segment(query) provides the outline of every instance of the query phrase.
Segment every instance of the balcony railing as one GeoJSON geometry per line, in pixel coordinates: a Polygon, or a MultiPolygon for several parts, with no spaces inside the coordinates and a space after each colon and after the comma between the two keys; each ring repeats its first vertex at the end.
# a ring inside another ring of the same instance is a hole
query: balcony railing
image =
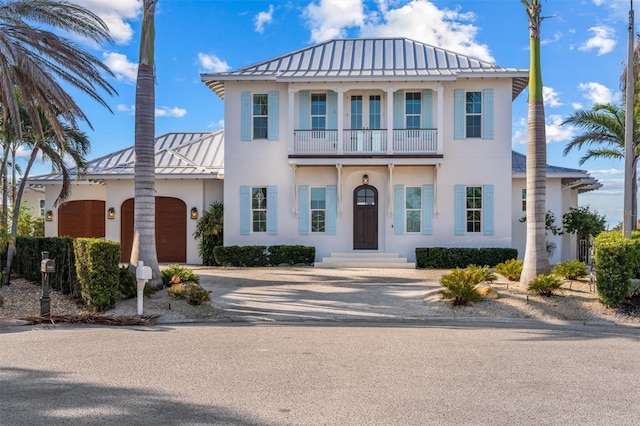
{"type": "MultiPolygon", "coordinates": [[[[342,153],[351,155],[356,154],[368,155],[389,153],[386,129],[348,129],[343,131],[342,153]]],[[[437,129],[394,129],[391,154],[399,153],[406,154],[433,154],[437,152],[437,129]]],[[[333,154],[338,153],[338,130],[294,130],[294,154],[333,154]]]]}

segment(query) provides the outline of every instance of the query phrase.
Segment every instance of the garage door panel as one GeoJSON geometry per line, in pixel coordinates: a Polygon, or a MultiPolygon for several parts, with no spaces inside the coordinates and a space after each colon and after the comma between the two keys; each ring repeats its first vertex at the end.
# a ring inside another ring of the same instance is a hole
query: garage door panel
{"type": "Polygon", "coordinates": [[[58,210],[58,236],[94,238],[100,238],[105,236],[105,201],[99,200],[77,200],[67,202],[61,205],[58,210]]]}

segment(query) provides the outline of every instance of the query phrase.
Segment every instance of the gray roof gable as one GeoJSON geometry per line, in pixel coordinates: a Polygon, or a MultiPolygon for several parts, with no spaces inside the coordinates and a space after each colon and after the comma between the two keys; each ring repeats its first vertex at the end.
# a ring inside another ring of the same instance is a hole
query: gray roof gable
{"type": "Polygon", "coordinates": [[[340,39],[330,40],[229,72],[207,73],[201,75],[202,81],[220,97],[224,98],[224,81],[259,80],[273,80],[281,82],[308,81],[355,81],[359,80],[376,81],[429,81],[454,80],[459,77],[500,77],[513,78],[513,99],[526,87],[528,80],[528,71],[524,69],[504,68],[494,64],[406,38],[367,38],[363,39],[340,39]]]}

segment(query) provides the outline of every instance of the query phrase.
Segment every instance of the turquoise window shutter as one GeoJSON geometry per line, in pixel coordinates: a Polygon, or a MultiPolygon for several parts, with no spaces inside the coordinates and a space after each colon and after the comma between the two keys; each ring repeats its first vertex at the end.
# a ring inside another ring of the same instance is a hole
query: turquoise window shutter
{"type": "Polygon", "coordinates": [[[394,129],[402,129],[406,127],[404,121],[404,91],[401,90],[394,92],[393,96],[394,112],[394,129]]]}
{"type": "Polygon", "coordinates": [[[302,130],[310,130],[310,99],[308,91],[300,91],[298,96],[299,100],[299,128],[302,130]]]}
{"type": "Polygon", "coordinates": [[[423,214],[422,233],[425,235],[432,235],[433,233],[434,190],[433,185],[429,184],[430,185],[423,185],[422,190],[422,216],[423,214]]]}
{"type": "Polygon", "coordinates": [[[405,230],[405,225],[404,221],[405,217],[405,210],[404,185],[394,185],[394,235],[400,235],[404,234],[405,230]]]}
{"type": "Polygon", "coordinates": [[[251,123],[252,119],[252,96],[251,92],[241,92],[241,141],[250,141],[252,137],[252,127],[251,123]]]}
{"type": "Polygon", "coordinates": [[[309,235],[310,231],[310,206],[309,195],[310,197],[309,187],[306,185],[299,185],[298,188],[298,219],[299,235],[309,235]]]}
{"type": "Polygon", "coordinates": [[[326,233],[329,235],[336,235],[337,229],[337,188],[334,184],[326,187],[327,194],[326,215],[326,233]]]}
{"type": "Polygon", "coordinates": [[[454,92],[454,139],[460,140],[465,138],[465,91],[461,89],[455,89],[454,92]]]}
{"type": "Polygon", "coordinates": [[[279,140],[279,92],[275,91],[268,92],[268,140],[279,140]]]}
{"type": "Polygon", "coordinates": [[[483,231],[484,235],[494,235],[494,185],[489,184],[483,186],[482,205],[482,211],[483,231]]]}
{"type": "Polygon", "coordinates": [[[454,207],[455,235],[465,235],[466,211],[466,187],[463,185],[455,185],[454,190],[454,207]]]}
{"type": "Polygon", "coordinates": [[[277,223],[278,219],[277,212],[277,186],[267,186],[267,235],[277,235],[277,223]]]}
{"type": "Polygon", "coordinates": [[[422,124],[421,128],[433,128],[433,90],[424,90],[422,93],[422,119],[421,117],[422,124]]]}
{"type": "Polygon", "coordinates": [[[250,235],[251,214],[251,191],[249,186],[240,186],[240,235],[250,235]]]}
{"type": "Polygon", "coordinates": [[[330,90],[327,94],[327,129],[333,130],[337,130],[337,93],[330,90]]]}
{"type": "Polygon", "coordinates": [[[483,122],[482,127],[483,133],[482,135],[483,139],[494,139],[494,93],[493,89],[484,89],[483,92],[483,107],[482,105],[483,122]]]}

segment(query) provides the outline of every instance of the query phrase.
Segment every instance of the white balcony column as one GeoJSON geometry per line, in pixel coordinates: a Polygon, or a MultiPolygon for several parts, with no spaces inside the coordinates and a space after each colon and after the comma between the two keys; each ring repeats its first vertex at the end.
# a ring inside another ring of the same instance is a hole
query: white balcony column
{"type": "Polygon", "coordinates": [[[291,211],[292,217],[297,218],[298,216],[297,205],[298,207],[298,193],[297,170],[297,165],[293,164],[290,159],[291,178],[292,188],[291,187],[292,193],[292,207],[291,211]]]}
{"type": "Polygon", "coordinates": [[[288,143],[288,154],[294,154],[294,150],[295,132],[294,134],[295,126],[295,91],[293,88],[289,88],[288,93],[288,136],[289,134],[288,143]]]}
{"type": "Polygon", "coordinates": [[[342,217],[342,170],[343,166],[342,164],[338,164],[336,165],[337,173],[337,213],[338,217],[342,217]]]}
{"type": "Polygon", "coordinates": [[[390,88],[386,88],[386,92],[387,108],[386,114],[387,142],[387,154],[389,155],[393,154],[393,139],[394,131],[393,127],[394,121],[393,101],[394,89],[390,88]]]}
{"type": "Polygon", "coordinates": [[[341,156],[344,152],[344,145],[343,141],[344,137],[343,133],[344,131],[344,88],[339,88],[336,90],[337,94],[337,154],[341,156]]]}
{"type": "Polygon", "coordinates": [[[394,214],[394,199],[395,195],[393,181],[393,174],[394,164],[388,164],[388,195],[389,193],[388,200],[388,209],[387,216],[393,218],[394,214]]]}
{"type": "Polygon", "coordinates": [[[443,154],[444,140],[443,142],[444,130],[444,90],[442,86],[438,86],[437,89],[437,142],[436,154],[443,154]]]}

